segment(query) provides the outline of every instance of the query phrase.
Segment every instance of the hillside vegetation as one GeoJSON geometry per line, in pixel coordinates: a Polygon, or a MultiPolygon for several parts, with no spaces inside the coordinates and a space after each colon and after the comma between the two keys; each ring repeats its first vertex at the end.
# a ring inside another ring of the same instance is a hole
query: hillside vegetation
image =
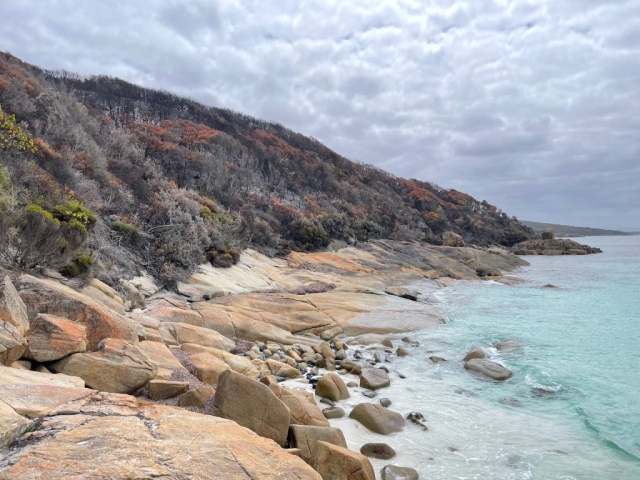
{"type": "Polygon", "coordinates": [[[608,236],[629,235],[629,233],[620,231],[602,229],[587,227],[579,227],[539,222],[525,221],[520,222],[533,229],[536,234],[541,234],[546,229],[551,229],[555,232],[556,236],[563,237],[595,236],[608,236]]]}
{"type": "Polygon", "coordinates": [[[535,235],[532,230],[492,205],[455,190],[446,190],[426,182],[399,178],[376,168],[348,160],[317,141],[281,126],[224,109],[208,107],[166,92],[149,90],[115,78],[100,76],[85,78],[63,71],[46,71],[0,52],[0,102],[3,114],[0,124],[0,261],[5,268],[24,269],[54,268],[71,277],[92,268],[102,280],[136,275],[142,268],[170,285],[207,260],[222,268],[238,261],[240,249],[250,246],[268,255],[323,249],[333,239],[354,243],[379,237],[441,244],[443,232],[450,230],[460,234],[467,243],[513,245],[535,235]]]}

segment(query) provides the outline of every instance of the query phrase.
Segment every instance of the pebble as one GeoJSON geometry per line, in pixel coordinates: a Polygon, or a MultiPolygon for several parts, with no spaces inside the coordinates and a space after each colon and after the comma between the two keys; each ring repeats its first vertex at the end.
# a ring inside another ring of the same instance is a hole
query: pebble
{"type": "Polygon", "coordinates": [[[362,393],[365,397],[370,398],[374,398],[378,395],[377,394],[375,391],[371,390],[364,390],[362,393]]]}
{"type": "Polygon", "coordinates": [[[332,401],[328,399],[322,398],[320,399],[320,403],[326,404],[330,406],[330,407],[334,407],[336,406],[335,402],[332,401]]]}
{"type": "Polygon", "coordinates": [[[390,399],[386,398],[381,398],[380,400],[380,404],[385,408],[390,406],[392,402],[391,401],[390,399]]]}
{"type": "Polygon", "coordinates": [[[345,416],[345,412],[342,408],[335,406],[337,407],[328,407],[323,409],[322,412],[326,419],[334,419],[341,418],[345,416]]]}

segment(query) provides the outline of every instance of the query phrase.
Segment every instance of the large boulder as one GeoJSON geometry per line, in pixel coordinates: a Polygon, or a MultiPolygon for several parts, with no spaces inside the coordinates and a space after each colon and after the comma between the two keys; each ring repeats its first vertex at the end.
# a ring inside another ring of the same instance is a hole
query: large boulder
{"type": "Polygon", "coordinates": [[[0,294],[0,320],[7,322],[13,325],[22,335],[26,334],[29,328],[29,322],[27,309],[18,292],[12,282],[8,275],[4,277],[4,286],[0,294]]]}
{"type": "Polygon", "coordinates": [[[508,379],[512,376],[512,372],[501,365],[485,358],[475,358],[464,362],[464,368],[472,371],[482,376],[501,381],[508,379]]]}
{"type": "Polygon", "coordinates": [[[266,385],[229,370],[222,373],[219,378],[214,399],[215,412],[217,416],[230,419],[264,437],[272,439],[281,446],[285,446],[290,420],[290,410],[266,385]]]}
{"type": "Polygon", "coordinates": [[[153,400],[159,400],[177,397],[186,392],[189,388],[189,382],[154,379],[148,383],[148,388],[149,398],[153,400]]]}
{"type": "Polygon", "coordinates": [[[228,351],[232,350],[235,346],[235,342],[225,337],[219,333],[213,330],[184,323],[169,323],[163,322],[160,326],[158,330],[166,344],[183,344],[187,343],[200,345],[228,351]]]}
{"type": "Polygon", "coordinates": [[[312,467],[322,476],[323,480],[375,480],[375,473],[369,459],[362,454],[351,451],[346,448],[322,441],[317,441],[313,454],[309,462],[312,467]]]}
{"type": "Polygon", "coordinates": [[[289,431],[289,436],[291,447],[300,449],[300,455],[304,460],[308,462],[312,456],[318,441],[323,441],[340,447],[347,448],[346,441],[342,431],[338,428],[318,426],[292,425],[289,431]]]}
{"type": "Polygon", "coordinates": [[[362,371],[360,378],[360,386],[367,389],[374,390],[390,386],[390,380],[385,370],[377,368],[367,368],[362,371]]]}
{"type": "Polygon", "coordinates": [[[31,326],[27,337],[28,343],[28,347],[24,354],[25,358],[41,362],[55,361],[73,353],[81,353],[86,351],[87,345],[86,331],[85,327],[81,325],[64,318],[45,314],[40,314],[31,322],[31,326]]]}
{"type": "Polygon", "coordinates": [[[465,243],[461,236],[451,231],[445,231],[442,235],[443,245],[453,247],[465,247],[465,243]]]}
{"type": "Polygon", "coordinates": [[[78,408],[67,408],[65,413],[46,417],[36,427],[35,436],[23,436],[6,453],[0,475],[2,479],[27,480],[36,476],[49,478],[52,473],[59,479],[148,479],[152,478],[189,479],[320,480],[320,476],[300,458],[288,453],[273,443],[230,421],[173,407],[157,405],[137,406],[134,398],[118,394],[117,398],[95,396],[78,408]],[[118,407],[123,403],[129,403],[129,408],[118,407]]]}
{"type": "Polygon", "coordinates": [[[336,373],[328,373],[319,380],[316,387],[315,394],[321,397],[335,402],[346,399],[350,397],[348,390],[342,379],[336,373]]]}
{"type": "Polygon", "coordinates": [[[157,372],[156,364],[136,345],[127,342],[121,339],[109,339],[102,341],[95,350],[85,353],[76,353],[55,363],[51,367],[53,371],[82,378],[88,387],[107,392],[118,393],[131,393],[145,385],[156,376],[157,372]]]}
{"type": "Polygon", "coordinates": [[[183,394],[178,399],[178,405],[182,407],[188,407],[205,408],[210,399],[214,398],[215,390],[210,386],[205,386],[190,390],[183,394]]]}
{"type": "Polygon", "coordinates": [[[395,450],[386,443],[366,443],[361,447],[360,452],[365,456],[377,459],[381,459],[385,460],[388,459],[393,458],[396,454],[395,450]]]}
{"type": "Polygon", "coordinates": [[[268,386],[271,390],[290,410],[290,424],[293,425],[329,426],[329,422],[317,406],[314,399],[312,403],[301,395],[280,385],[273,376],[268,376],[261,379],[262,383],[268,386]]]}
{"type": "Polygon", "coordinates": [[[230,370],[230,367],[223,361],[216,357],[207,353],[200,353],[190,356],[189,359],[196,369],[196,375],[200,381],[213,385],[217,384],[220,376],[224,372],[230,370]]]}
{"type": "Polygon", "coordinates": [[[121,339],[133,343],[138,341],[137,326],[134,322],[111,310],[101,303],[54,280],[37,278],[29,275],[22,275],[17,282],[20,289],[20,295],[27,308],[29,319],[33,321],[40,312],[65,318],[82,325],[86,328],[87,344],[87,349],[94,349],[104,338],[112,338],[121,339]]]}
{"type": "Polygon", "coordinates": [[[400,431],[404,428],[405,424],[404,419],[400,413],[394,412],[378,404],[362,403],[354,408],[349,415],[349,417],[355,419],[371,431],[384,435],[400,431]]]}
{"type": "Polygon", "coordinates": [[[27,347],[27,341],[13,324],[6,322],[0,320],[0,364],[5,365],[10,365],[22,356],[27,347]]]}

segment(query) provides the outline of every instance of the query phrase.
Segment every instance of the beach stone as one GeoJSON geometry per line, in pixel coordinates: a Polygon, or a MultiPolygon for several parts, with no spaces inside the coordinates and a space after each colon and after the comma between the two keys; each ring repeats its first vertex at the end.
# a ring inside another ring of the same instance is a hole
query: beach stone
{"type": "Polygon", "coordinates": [[[179,396],[178,401],[178,405],[182,407],[188,407],[205,408],[209,399],[215,395],[215,390],[210,386],[203,386],[186,392],[179,396]]]}
{"type": "Polygon", "coordinates": [[[387,465],[382,469],[381,474],[381,480],[419,480],[419,474],[415,469],[407,467],[401,467],[393,465],[387,465]]]}
{"type": "Polygon", "coordinates": [[[430,356],[429,359],[434,363],[442,363],[448,361],[442,357],[436,356],[430,356]]]}
{"type": "Polygon", "coordinates": [[[506,397],[499,399],[498,402],[505,405],[516,407],[523,407],[523,406],[522,402],[515,398],[511,397],[506,397]]]}
{"type": "Polygon", "coordinates": [[[368,403],[361,403],[352,410],[349,417],[355,419],[371,431],[385,435],[391,433],[400,431],[405,427],[405,422],[401,414],[387,409],[379,405],[368,403]]]}
{"type": "Polygon", "coordinates": [[[10,365],[20,358],[23,354],[27,347],[27,341],[13,324],[6,322],[0,320],[0,364],[6,365],[10,365]]]}
{"type": "Polygon", "coordinates": [[[420,345],[419,342],[412,339],[408,337],[404,337],[400,340],[403,342],[413,347],[417,347],[420,345]]]}
{"type": "Polygon", "coordinates": [[[466,355],[463,359],[464,362],[474,359],[481,359],[485,358],[485,354],[483,350],[480,348],[474,348],[466,354],[466,355]]]}
{"type": "Polygon", "coordinates": [[[409,354],[408,350],[403,347],[399,347],[396,351],[396,356],[400,357],[404,356],[408,356],[409,354]]]}
{"type": "Polygon", "coordinates": [[[26,306],[20,296],[9,276],[4,276],[4,286],[0,294],[0,320],[11,324],[24,336],[30,328],[29,320],[26,306]]]}
{"type": "Polygon", "coordinates": [[[348,385],[346,386],[351,388],[355,387],[358,387],[358,383],[357,383],[353,381],[349,381],[346,385],[348,385]]]}
{"type": "Polygon", "coordinates": [[[382,361],[381,356],[379,352],[375,352],[374,355],[374,362],[376,363],[380,363],[382,361]]]}
{"type": "Polygon", "coordinates": [[[294,448],[300,449],[300,457],[304,460],[308,462],[312,456],[317,442],[321,441],[329,443],[340,447],[347,448],[346,440],[343,433],[339,428],[324,426],[291,425],[289,429],[289,435],[290,445],[294,448]]]}
{"type": "Polygon", "coordinates": [[[175,381],[154,379],[148,382],[148,386],[149,398],[152,400],[159,400],[177,397],[178,396],[186,392],[189,388],[189,382],[175,381]]]}
{"type": "Polygon", "coordinates": [[[328,407],[323,409],[322,412],[324,416],[328,419],[334,419],[341,418],[345,416],[345,412],[342,408],[335,406],[337,407],[328,407]]]}
{"type": "Polygon", "coordinates": [[[390,399],[386,398],[381,398],[380,400],[380,404],[384,407],[386,408],[390,406],[392,402],[391,401],[390,399]]]}
{"type": "Polygon", "coordinates": [[[338,350],[338,351],[335,355],[336,360],[338,360],[342,361],[346,359],[347,359],[347,352],[344,350],[338,350]]]}
{"type": "Polygon", "coordinates": [[[385,443],[366,443],[361,447],[360,451],[363,455],[377,459],[387,460],[394,457],[396,453],[394,449],[385,443]]]}
{"type": "Polygon", "coordinates": [[[332,358],[330,359],[335,359],[335,354],[330,345],[328,342],[322,342],[320,345],[320,353],[322,354],[325,359],[332,358]]]}
{"type": "Polygon", "coordinates": [[[413,423],[417,425],[422,427],[424,430],[428,430],[427,424],[423,423],[427,420],[425,418],[421,413],[417,412],[411,412],[407,415],[407,419],[413,423]]]}
{"type": "Polygon", "coordinates": [[[377,394],[375,391],[371,390],[365,390],[362,392],[363,396],[364,396],[368,398],[374,398],[378,395],[377,394]]]}
{"type": "Polygon", "coordinates": [[[504,381],[512,376],[512,372],[501,365],[487,359],[472,359],[465,362],[464,367],[465,369],[470,370],[484,376],[495,380],[504,381]]]}
{"type": "Polygon", "coordinates": [[[320,441],[315,444],[315,449],[309,463],[321,476],[325,480],[375,480],[375,473],[369,460],[364,455],[330,443],[320,441]]]}
{"type": "Polygon", "coordinates": [[[39,314],[31,323],[30,329],[27,336],[28,346],[24,354],[25,358],[41,362],[55,361],[74,353],[81,353],[86,351],[87,347],[86,328],[81,325],[64,318],[51,315],[39,314]]]}
{"type": "Polygon", "coordinates": [[[316,389],[315,394],[321,397],[334,401],[344,400],[350,397],[348,390],[342,379],[336,373],[328,373],[319,380],[316,389]]]}
{"type": "Polygon", "coordinates": [[[317,406],[314,400],[310,401],[300,393],[292,391],[278,384],[277,380],[272,376],[268,376],[261,379],[260,382],[268,386],[278,399],[284,403],[290,409],[290,425],[294,425],[329,426],[329,422],[317,406]]]}
{"type": "Polygon", "coordinates": [[[384,346],[391,348],[393,348],[393,342],[388,338],[384,338],[380,343],[384,346]]]}
{"type": "Polygon", "coordinates": [[[136,345],[121,339],[108,338],[100,342],[94,351],[83,353],[77,353],[58,361],[51,366],[52,371],[82,378],[87,386],[103,392],[120,393],[131,393],[145,385],[157,375],[157,367],[146,354],[136,345]]]}
{"type": "Polygon", "coordinates": [[[367,345],[380,344],[387,340],[388,344],[392,342],[385,335],[372,333],[366,333],[361,335],[360,335],[351,339],[350,344],[355,345],[367,345]]]}
{"type": "Polygon", "coordinates": [[[196,369],[196,377],[201,381],[213,385],[217,384],[222,373],[231,369],[224,361],[208,353],[198,353],[188,358],[196,369]]]}
{"type": "Polygon", "coordinates": [[[367,389],[374,390],[390,386],[390,380],[388,376],[387,372],[382,369],[376,368],[367,368],[362,371],[360,378],[360,386],[367,389]]]}
{"type": "Polygon", "coordinates": [[[230,419],[264,437],[272,439],[281,446],[285,446],[290,420],[290,412],[288,407],[265,385],[228,369],[220,375],[214,399],[215,415],[221,417],[230,419]]]}
{"type": "Polygon", "coordinates": [[[350,371],[351,374],[356,375],[361,375],[363,368],[362,366],[358,364],[359,365],[355,365],[350,371]]]}
{"type": "Polygon", "coordinates": [[[266,364],[272,374],[276,376],[280,376],[288,379],[300,377],[302,374],[295,368],[285,363],[275,360],[267,360],[266,364]]]}

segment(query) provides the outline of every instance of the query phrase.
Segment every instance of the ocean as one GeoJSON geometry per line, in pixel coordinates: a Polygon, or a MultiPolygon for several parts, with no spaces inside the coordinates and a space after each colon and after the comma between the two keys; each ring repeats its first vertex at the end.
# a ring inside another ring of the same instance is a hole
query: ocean
{"type": "MultiPolygon", "coordinates": [[[[372,460],[377,473],[387,463],[416,468],[423,479],[602,479],[639,480],[640,472],[640,236],[580,238],[579,242],[602,248],[603,254],[585,256],[525,257],[531,264],[515,273],[522,283],[457,282],[435,294],[448,322],[440,327],[412,333],[408,336],[420,342],[407,357],[395,358],[388,365],[393,385],[380,391],[378,396],[392,399],[391,409],[405,414],[415,410],[425,415],[428,431],[409,423],[403,432],[386,436],[374,434],[347,417],[331,422],[345,431],[350,449],[358,450],[365,442],[386,442],[399,453],[393,460],[372,460]],[[483,348],[488,357],[505,365],[515,374],[505,382],[484,381],[463,369],[461,360],[474,346],[483,348]],[[492,345],[506,339],[516,340],[520,347],[511,352],[498,352],[492,345]],[[427,359],[434,354],[448,360],[438,365],[427,359]],[[408,378],[400,380],[398,371],[408,378]]],[[[365,400],[357,393],[343,403],[347,410],[365,400]]]]}

